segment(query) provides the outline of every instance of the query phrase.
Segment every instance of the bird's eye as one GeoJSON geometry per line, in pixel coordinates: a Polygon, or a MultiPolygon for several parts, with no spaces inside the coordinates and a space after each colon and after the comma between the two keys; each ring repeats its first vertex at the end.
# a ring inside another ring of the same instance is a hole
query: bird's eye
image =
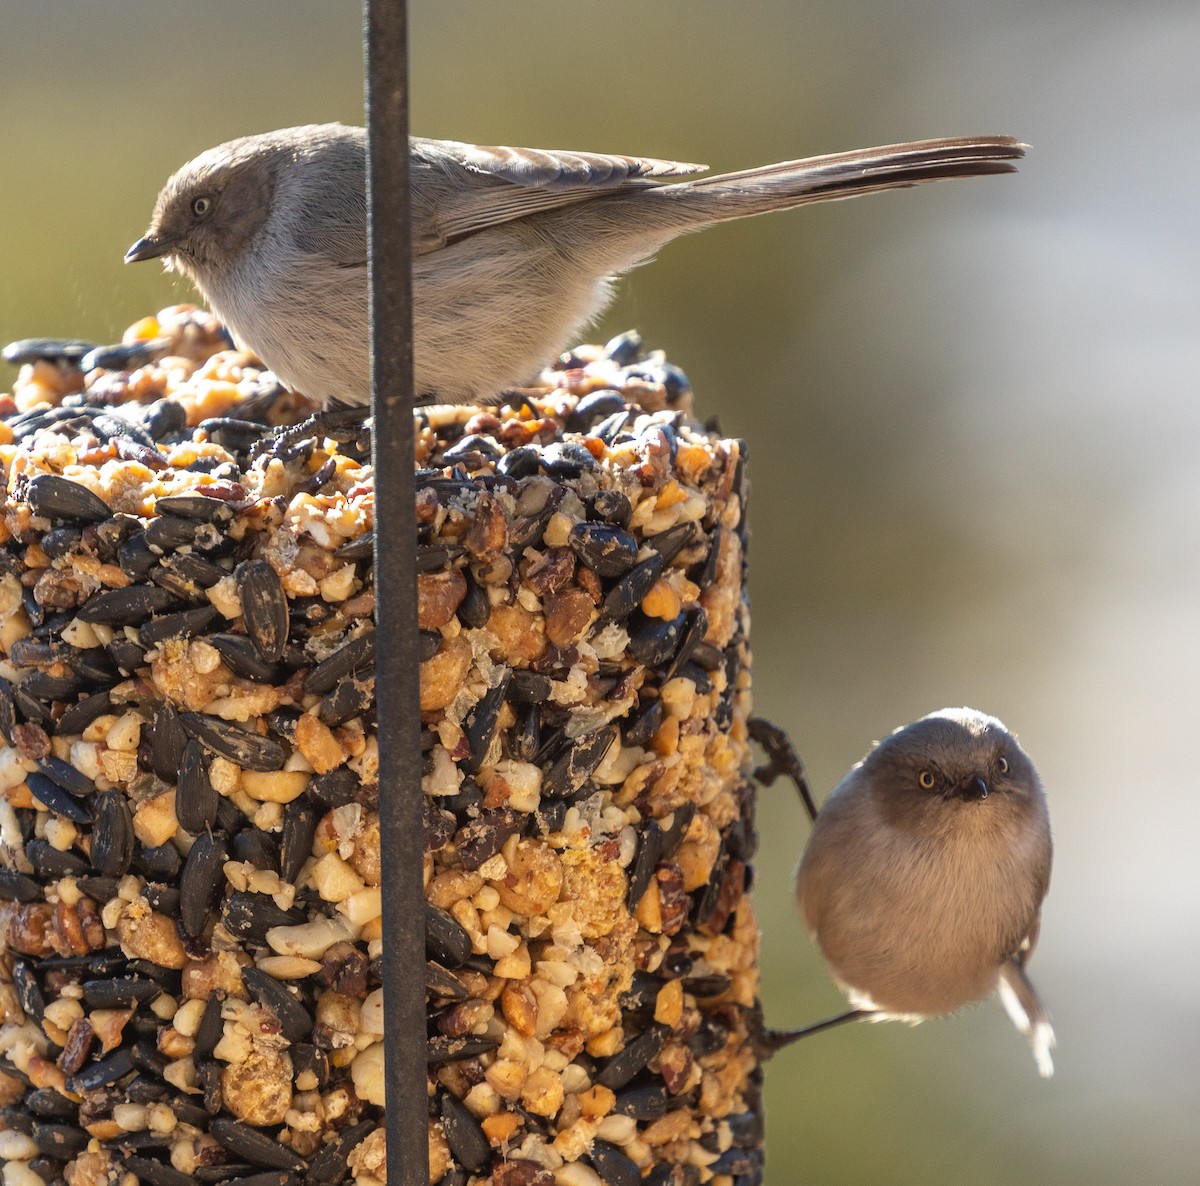
{"type": "Polygon", "coordinates": [[[936,780],[934,776],[929,770],[922,770],[918,776],[918,782],[923,789],[930,790],[934,788],[936,780]]]}
{"type": "Polygon", "coordinates": [[[191,209],[193,214],[197,217],[201,218],[206,216],[212,208],[212,199],[206,196],[196,196],[191,203],[191,209]]]}
{"type": "Polygon", "coordinates": [[[998,771],[1002,774],[1007,774],[1009,770],[1009,763],[1005,757],[1002,756],[998,758],[997,767],[998,771]]]}

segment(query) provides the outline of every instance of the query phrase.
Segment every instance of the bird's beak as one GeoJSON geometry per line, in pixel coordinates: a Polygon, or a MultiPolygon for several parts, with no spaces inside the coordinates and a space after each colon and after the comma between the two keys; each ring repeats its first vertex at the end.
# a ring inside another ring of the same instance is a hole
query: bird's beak
{"type": "Polygon", "coordinates": [[[982,801],[987,798],[989,791],[988,783],[981,777],[977,775],[964,784],[960,790],[961,797],[965,801],[982,801]]]}
{"type": "Polygon", "coordinates": [[[123,258],[126,263],[142,261],[161,257],[172,251],[175,245],[175,240],[170,237],[157,237],[149,232],[130,247],[123,258]]]}

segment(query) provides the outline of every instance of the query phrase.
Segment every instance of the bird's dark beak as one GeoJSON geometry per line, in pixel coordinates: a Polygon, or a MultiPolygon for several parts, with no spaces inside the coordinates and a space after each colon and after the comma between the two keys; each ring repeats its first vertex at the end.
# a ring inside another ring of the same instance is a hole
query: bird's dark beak
{"type": "Polygon", "coordinates": [[[124,263],[138,262],[161,257],[170,252],[175,244],[175,240],[169,237],[156,237],[152,234],[148,233],[132,245],[124,256],[124,263]]]}
{"type": "Polygon", "coordinates": [[[979,802],[987,798],[989,791],[987,782],[980,776],[975,776],[963,785],[960,790],[960,794],[963,800],[979,802]]]}

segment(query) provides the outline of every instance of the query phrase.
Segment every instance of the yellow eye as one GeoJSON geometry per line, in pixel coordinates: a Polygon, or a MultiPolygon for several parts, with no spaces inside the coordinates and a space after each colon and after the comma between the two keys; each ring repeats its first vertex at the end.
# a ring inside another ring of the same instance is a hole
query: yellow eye
{"type": "Polygon", "coordinates": [[[1001,756],[998,760],[997,767],[1001,774],[1006,774],[1009,770],[1009,763],[1005,757],[1001,756]]]}
{"type": "Polygon", "coordinates": [[[192,200],[191,207],[192,213],[197,217],[203,217],[207,215],[211,209],[212,205],[212,199],[206,196],[198,196],[192,200]]]}
{"type": "Polygon", "coordinates": [[[919,784],[923,789],[930,790],[935,786],[935,776],[928,770],[919,772],[918,778],[919,784]]]}

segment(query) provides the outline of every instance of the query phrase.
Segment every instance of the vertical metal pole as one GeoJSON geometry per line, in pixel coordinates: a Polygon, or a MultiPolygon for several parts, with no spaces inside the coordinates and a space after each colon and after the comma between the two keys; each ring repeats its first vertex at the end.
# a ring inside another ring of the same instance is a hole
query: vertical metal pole
{"type": "Polygon", "coordinates": [[[428,1185],[423,858],[415,553],[416,545],[413,416],[411,235],[409,212],[407,27],[406,0],[364,0],[367,128],[367,180],[374,475],[376,484],[375,567],[377,637],[377,700],[382,875],[387,1164],[388,1186],[428,1185]]]}

